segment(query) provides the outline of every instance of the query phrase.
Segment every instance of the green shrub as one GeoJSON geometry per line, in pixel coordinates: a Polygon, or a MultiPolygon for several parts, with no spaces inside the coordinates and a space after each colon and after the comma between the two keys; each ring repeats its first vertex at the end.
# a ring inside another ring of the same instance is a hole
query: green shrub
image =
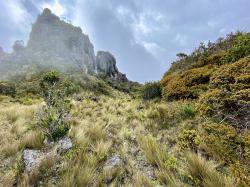
{"type": "Polygon", "coordinates": [[[245,187],[249,187],[250,185],[250,172],[248,168],[246,167],[248,166],[243,165],[238,161],[236,162],[235,163],[230,165],[230,170],[237,181],[237,183],[241,186],[245,187]]]}
{"type": "Polygon", "coordinates": [[[61,82],[59,74],[56,72],[47,72],[41,80],[41,86],[43,93],[43,97],[46,103],[46,106],[45,106],[41,115],[39,123],[40,127],[42,127],[43,130],[45,135],[51,140],[57,140],[62,137],[66,135],[69,129],[69,123],[66,119],[70,111],[71,105],[70,106],[70,101],[66,99],[67,94],[67,90],[60,85],[61,82]]]}
{"type": "Polygon", "coordinates": [[[197,68],[185,71],[181,73],[177,73],[169,75],[164,76],[161,82],[164,88],[163,91],[163,96],[168,100],[189,99],[194,99],[198,98],[201,93],[205,92],[208,88],[208,84],[213,71],[214,71],[215,67],[210,65],[201,68],[197,68]]]}
{"type": "Polygon", "coordinates": [[[178,139],[178,143],[182,149],[190,149],[196,152],[198,149],[198,147],[200,143],[200,136],[199,136],[197,131],[195,130],[184,130],[179,134],[178,139]]]}
{"type": "Polygon", "coordinates": [[[180,108],[180,112],[179,112],[181,117],[183,117],[185,119],[190,118],[194,118],[196,114],[196,110],[193,105],[189,104],[184,104],[186,105],[182,105],[180,108]]]}
{"type": "Polygon", "coordinates": [[[232,126],[224,124],[212,123],[208,123],[210,124],[203,124],[202,127],[202,132],[201,134],[202,140],[205,144],[205,148],[208,153],[215,157],[225,161],[229,163],[234,161],[238,158],[240,153],[239,152],[240,140],[235,129],[232,126]]]}
{"type": "Polygon", "coordinates": [[[248,124],[250,120],[250,86],[249,82],[250,70],[250,56],[231,64],[227,64],[222,66],[215,72],[211,78],[209,87],[211,88],[205,93],[201,95],[199,102],[199,110],[201,115],[205,115],[212,116],[220,120],[224,120],[228,122],[239,130],[247,128],[248,124]]]}
{"type": "Polygon", "coordinates": [[[162,87],[160,83],[158,82],[150,82],[148,83],[147,83],[143,86],[142,91],[142,97],[144,100],[148,100],[156,98],[160,98],[162,93],[162,87]]]}
{"type": "Polygon", "coordinates": [[[230,63],[235,62],[240,59],[249,55],[250,55],[250,33],[245,33],[247,34],[239,34],[236,38],[232,47],[229,51],[227,56],[224,58],[224,62],[226,63],[230,63]]]}
{"type": "Polygon", "coordinates": [[[14,96],[16,92],[16,89],[14,84],[12,84],[4,82],[0,82],[0,94],[5,95],[7,95],[14,96]]]}
{"type": "Polygon", "coordinates": [[[99,78],[93,77],[89,77],[91,78],[87,78],[89,79],[83,83],[83,88],[86,90],[88,90],[98,94],[111,95],[112,93],[112,89],[106,82],[99,78]]]}

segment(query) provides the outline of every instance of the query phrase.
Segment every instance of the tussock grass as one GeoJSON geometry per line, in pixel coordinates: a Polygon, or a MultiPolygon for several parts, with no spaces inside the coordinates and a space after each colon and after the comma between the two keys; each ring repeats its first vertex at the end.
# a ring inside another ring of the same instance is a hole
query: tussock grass
{"type": "Polygon", "coordinates": [[[2,147],[1,151],[2,153],[5,157],[9,157],[14,155],[19,151],[19,147],[20,143],[19,141],[12,141],[14,142],[8,143],[2,147]]]}
{"type": "Polygon", "coordinates": [[[165,168],[166,169],[159,169],[156,173],[158,179],[159,179],[161,183],[166,185],[170,187],[177,187],[184,186],[184,184],[169,170],[165,168]]]}
{"type": "Polygon", "coordinates": [[[15,177],[16,175],[14,171],[9,171],[11,172],[7,172],[0,180],[0,186],[6,187],[13,186],[13,185],[15,182],[15,177]]]}
{"type": "Polygon", "coordinates": [[[56,155],[55,157],[54,153],[51,153],[47,155],[40,163],[39,168],[39,172],[42,174],[47,172],[52,169],[52,168],[54,165],[56,161],[56,155]]]}
{"type": "Polygon", "coordinates": [[[80,151],[78,152],[77,152],[76,156],[71,159],[66,166],[63,173],[59,186],[63,187],[82,186],[92,186],[96,181],[94,180],[95,174],[96,169],[98,161],[94,154],[88,154],[88,153],[84,151],[80,151]]]}
{"type": "Polygon", "coordinates": [[[107,138],[107,135],[105,131],[104,131],[102,126],[96,125],[92,125],[85,129],[86,130],[85,133],[87,137],[91,140],[91,142],[95,143],[99,141],[104,140],[107,138]]]}
{"type": "Polygon", "coordinates": [[[93,149],[96,154],[99,161],[101,161],[105,159],[107,157],[112,145],[112,142],[111,141],[103,142],[105,141],[101,141],[99,142],[95,145],[93,149]]]}
{"type": "Polygon", "coordinates": [[[154,186],[150,179],[149,179],[141,173],[137,173],[135,177],[134,187],[154,187],[154,186]]]}
{"type": "Polygon", "coordinates": [[[165,163],[167,160],[168,156],[166,151],[162,149],[162,148],[156,141],[152,136],[138,136],[137,141],[140,147],[144,152],[148,160],[151,164],[156,166],[159,168],[165,168],[165,163]]]}
{"type": "Polygon", "coordinates": [[[25,148],[32,149],[41,149],[43,146],[43,140],[44,138],[41,132],[35,131],[31,131],[24,135],[24,137],[22,143],[25,148]]]}
{"type": "Polygon", "coordinates": [[[231,187],[235,186],[235,184],[233,180],[229,178],[218,173],[215,168],[216,166],[210,161],[208,161],[199,154],[191,153],[193,152],[189,152],[187,153],[186,154],[187,166],[187,170],[190,175],[199,180],[200,180],[203,185],[207,187],[213,187],[211,186],[222,187],[231,187]]]}

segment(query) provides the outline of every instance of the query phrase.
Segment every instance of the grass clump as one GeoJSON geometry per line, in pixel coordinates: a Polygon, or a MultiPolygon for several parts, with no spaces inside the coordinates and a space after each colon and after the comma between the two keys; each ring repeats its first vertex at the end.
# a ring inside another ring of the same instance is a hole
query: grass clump
{"type": "Polygon", "coordinates": [[[159,146],[155,139],[151,136],[139,136],[137,140],[138,144],[145,154],[148,160],[151,164],[160,168],[164,168],[166,167],[167,159],[168,161],[168,156],[165,150],[161,149],[163,148],[159,146]]]}
{"type": "Polygon", "coordinates": [[[217,167],[210,161],[205,160],[201,155],[189,152],[189,153],[186,154],[187,166],[187,170],[189,174],[193,177],[193,181],[198,185],[203,185],[207,187],[213,187],[211,186],[222,187],[231,187],[235,186],[235,184],[233,180],[229,178],[218,173],[215,168],[217,167]]]}
{"type": "Polygon", "coordinates": [[[196,110],[192,104],[185,104],[181,106],[180,109],[179,115],[185,119],[192,118],[194,118],[196,114],[196,110]]]}
{"type": "Polygon", "coordinates": [[[138,173],[135,177],[135,185],[133,186],[138,187],[143,187],[141,186],[146,187],[154,187],[154,184],[145,176],[141,173],[138,173]]]}
{"type": "Polygon", "coordinates": [[[24,137],[22,143],[25,148],[30,149],[41,149],[43,146],[43,142],[44,138],[41,132],[35,131],[31,131],[24,135],[24,137]]]}

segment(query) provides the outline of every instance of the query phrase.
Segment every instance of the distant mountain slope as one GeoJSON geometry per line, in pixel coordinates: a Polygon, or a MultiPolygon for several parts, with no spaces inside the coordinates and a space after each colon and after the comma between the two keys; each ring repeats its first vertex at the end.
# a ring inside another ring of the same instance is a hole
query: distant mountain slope
{"type": "Polygon", "coordinates": [[[0,53],[0,60],[1,62],[0,71],[2,75],[14,75],[21,74],[43,69],[57,69],[63,72],[70,70],[79,70],[88,74],[104,74],[112,78],[127,81],[126,76],[118,71],[115,58],[109,52],[100,52],[105,55],[95,57],[94,47],[88,36],[83,33],[80,27],[76,27],[61,20],[48,9],[44,9],[41,15],[39,15],[35,23],[33,24],[27,46],[24,46],[24,42],[17,40],[13,46],[13,52],[10,54],[4,54],[2,49],[0,53]]]}

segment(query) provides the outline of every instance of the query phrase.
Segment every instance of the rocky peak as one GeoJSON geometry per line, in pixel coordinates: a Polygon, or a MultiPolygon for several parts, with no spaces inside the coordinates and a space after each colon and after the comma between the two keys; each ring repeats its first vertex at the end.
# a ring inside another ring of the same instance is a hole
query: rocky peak
{"type": "Polygon", "coordinates": [[[125,74],[120,73],[116,65],[116,60],[114,56],[111,53],[103,51],[98,51],[97,54],[96,59],[97,73],[99,74],[103,74],[114,79],[118,80],[122,82],[127,82],[128,80],[125,74]]]}
{"type": "Polygon", "coordinates": [[[119,72],[116,66],[116,60],[114,56],[111,53],[102,51],[98,51],[97,53],[96,60],[97,68],[97,72],[103,74],[107,75],[111,77],[116,77],[116,76],[119,72]]]}
{"type": "Polygon", "coordinates": [[[12,48],[13,48],[13,52],[15,53],[19,53],[23,52],[23,51],[25,48],[24,41],[20,40],[17,40],[14,44],[12,48]]]}
{"type": "MultiPolygon", "coordinates": [[[[23,41],[17,40],[13,46],[13,53],[0,61],[14,64],[18,64],[18,66],[36,66],[40,69],[41,67],[47,69],[57,69],[63,72],[70,70],[80,70],[90,74],[102,74],[116,80],[126,81],[127,79],[125,75],[120,73],[116,65],[116,59],[111,53],[107,52],[99,51],[95,57],[94,47],[87,35],[83,33],[81,28],[73,26],[73,25],[62,20],[48,9],[46,8],[38,17],[36,21],[32,26],[32,30],[26,47],[23,41]]],[[[1,68],[0,72],[5,72],[1,68]]],[[[0,59],[1,57],[1,50],[0,52],[0,59]]],[[[23,67],[19,67],[20,70],[23,67]]]]}
{"type": "Polygon", "coordinates": [[[76,27],[72,25],[61,20],[48,9],[44,9],[43,13],[37,17],[37,21],[33,24],[32,29],[28,43],[27,47],[29,51],[33,52],[33,54],[38,54],[42,57],[47,57],[51,60],[69,66],[80,68],[88,72],[93,72],[95,64],[95,59],[94,48],[87,35],[83,34],[83,33],[80,27],[76,27]]]}

